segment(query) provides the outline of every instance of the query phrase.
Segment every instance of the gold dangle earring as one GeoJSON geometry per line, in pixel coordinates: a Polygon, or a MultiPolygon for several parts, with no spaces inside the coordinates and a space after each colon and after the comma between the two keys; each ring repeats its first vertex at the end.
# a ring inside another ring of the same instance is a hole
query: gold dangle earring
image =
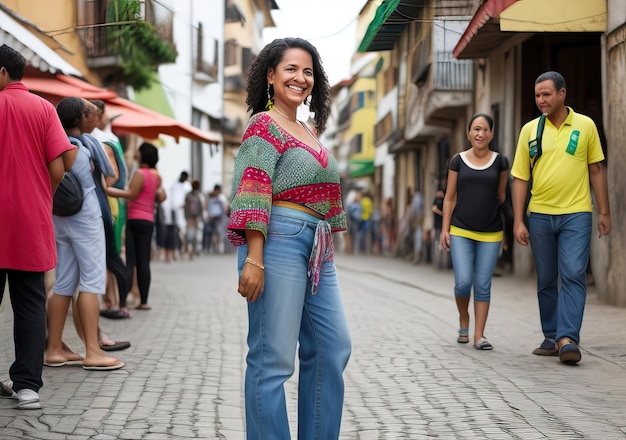
{"type": "Polygon", "coordinates": [[[270,89],[271,85],[269,84],[267,84],[267,93],[268,101],[266,105],[266,110],[272,110],[272,109],[274,106],[274,101],[273,96],[270,92],[270,89]]]}

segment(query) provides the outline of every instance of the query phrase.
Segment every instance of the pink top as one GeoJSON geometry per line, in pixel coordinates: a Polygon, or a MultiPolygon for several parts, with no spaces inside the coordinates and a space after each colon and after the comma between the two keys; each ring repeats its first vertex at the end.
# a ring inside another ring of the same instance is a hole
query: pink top
{"type": "Polygon", "coordinates": [[[142,188],[139,194],[135,200],[129,201],[128,206],[128,220],[141,220],[154,221],[154,205],[157,191],[160,181],[159,175],[157,174],[156,170],[148,168],[141,168],[136,171],[144,175],[144,180],[142,188]]]}
{"type": "Polygon", "coordinates": [[[48,164],[67,150],[75,148],[70,142],[60,122],[55,109],[51,103],[38,96],[31,94],[21,82],[14,82],[7,85],[0,93],[0,269],[9,269],[34,272],[42,272],[54,268],[57,260],[54,230],[52,219],[52,194],[48,164]]]}

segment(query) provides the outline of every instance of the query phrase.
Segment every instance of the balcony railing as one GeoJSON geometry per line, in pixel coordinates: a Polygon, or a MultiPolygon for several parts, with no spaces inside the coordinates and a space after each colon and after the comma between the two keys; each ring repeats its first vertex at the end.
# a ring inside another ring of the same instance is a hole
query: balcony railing
{"type": "Polygon", "coordinates": [[[393,131],[393,124],[392,115],[389,111],[382,119],[376,123],[375,128],[375,137],[374,142],[376,146],[381,144],[390,136],[393,131]]]}
{"type": "Polygon", "coordinates": [[[433,63],[433,88],[436,90],[451,90],[468,91],[472,89],[472,60],[459,60],[454,58],[451,52],[443,51],[435,52],[433,63]]]}
{"type": "Polygon", "coordinates": [[[80,31],[81,38],[88,58],[101,58],[115,55],[115,48],[119,46],[119,40],[111,37],[112,33],[119,29],[118,25],[113,26],[104,26],[85,29],[80,31]]]}
{"type": "MultiPolygon", "coordinates": [[[[106,8],[110,7],[110,2],[106,1],[102,8],[92,11],[88,11],[86,16],[82,17],[81,22],[84,27],[80,29],[79,34],[88,58],[99,58],[110,57],[116,55],[115,49],[119,47],[120,37],[115,38],[111,35],[119,35],[122,26],[132,26],[132,23],[118,24],[108,24],[106,8]]],[[[158,34],[161,39],[173,44],[173,11],[163,6],[159,3],[153,0],[145,0],[145,20],[155,26],[158,34]]]]}

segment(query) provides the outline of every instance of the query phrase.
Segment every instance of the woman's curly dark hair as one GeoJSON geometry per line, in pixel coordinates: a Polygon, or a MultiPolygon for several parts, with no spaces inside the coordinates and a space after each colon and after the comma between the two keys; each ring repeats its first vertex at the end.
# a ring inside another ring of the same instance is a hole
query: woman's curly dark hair
{"type": "Polygon", "coordinates": [[[246,104],[253,115],[266,110],[267,98],[267,75],[269,67],[275,69],[283,57],[286,50],[292,48],[298,48],[307,51],[311,56],[313,63],[314,86],[312,91],[310,109],[315,115],[314,119],[318,134],[322,134],[326,127],[326,123],[329,116],[331,103],[330,94],[330,87],[327,76],[323,68],[319,54],[314,46],[306,40],[299,38],[276,39],[265,46],[251,64],[248,75],[246,104]]]}

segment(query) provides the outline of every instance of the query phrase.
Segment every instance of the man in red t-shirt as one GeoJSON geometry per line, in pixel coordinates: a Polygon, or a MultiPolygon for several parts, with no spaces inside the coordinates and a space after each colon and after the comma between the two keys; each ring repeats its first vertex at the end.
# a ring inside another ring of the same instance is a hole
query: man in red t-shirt
{"type": "Polygon", "coordinates": [[[52,201],[54,192],[62,179],[65,170],[70,168],[76,156],[76,151],[70,143],[52,104],[40,97],[30,93],[21,81],[25,66],[25,58],[7,45],[1,45],[0,50],[0,167],[0,204],[2,211],[0,218],[0,302],[8,278],[11,302],[14,315],[15,350],[16,360],[10,367],[11,387],[9,381],[2,383],[0,390],[3,394],[11,394],[18,399],[18,409],[37,409],[41,407],[38,392],[41,387],[46,326],[46,294],[44,286],[44,273],[56,266],[56,249],[52,216],[52,201]]]}

